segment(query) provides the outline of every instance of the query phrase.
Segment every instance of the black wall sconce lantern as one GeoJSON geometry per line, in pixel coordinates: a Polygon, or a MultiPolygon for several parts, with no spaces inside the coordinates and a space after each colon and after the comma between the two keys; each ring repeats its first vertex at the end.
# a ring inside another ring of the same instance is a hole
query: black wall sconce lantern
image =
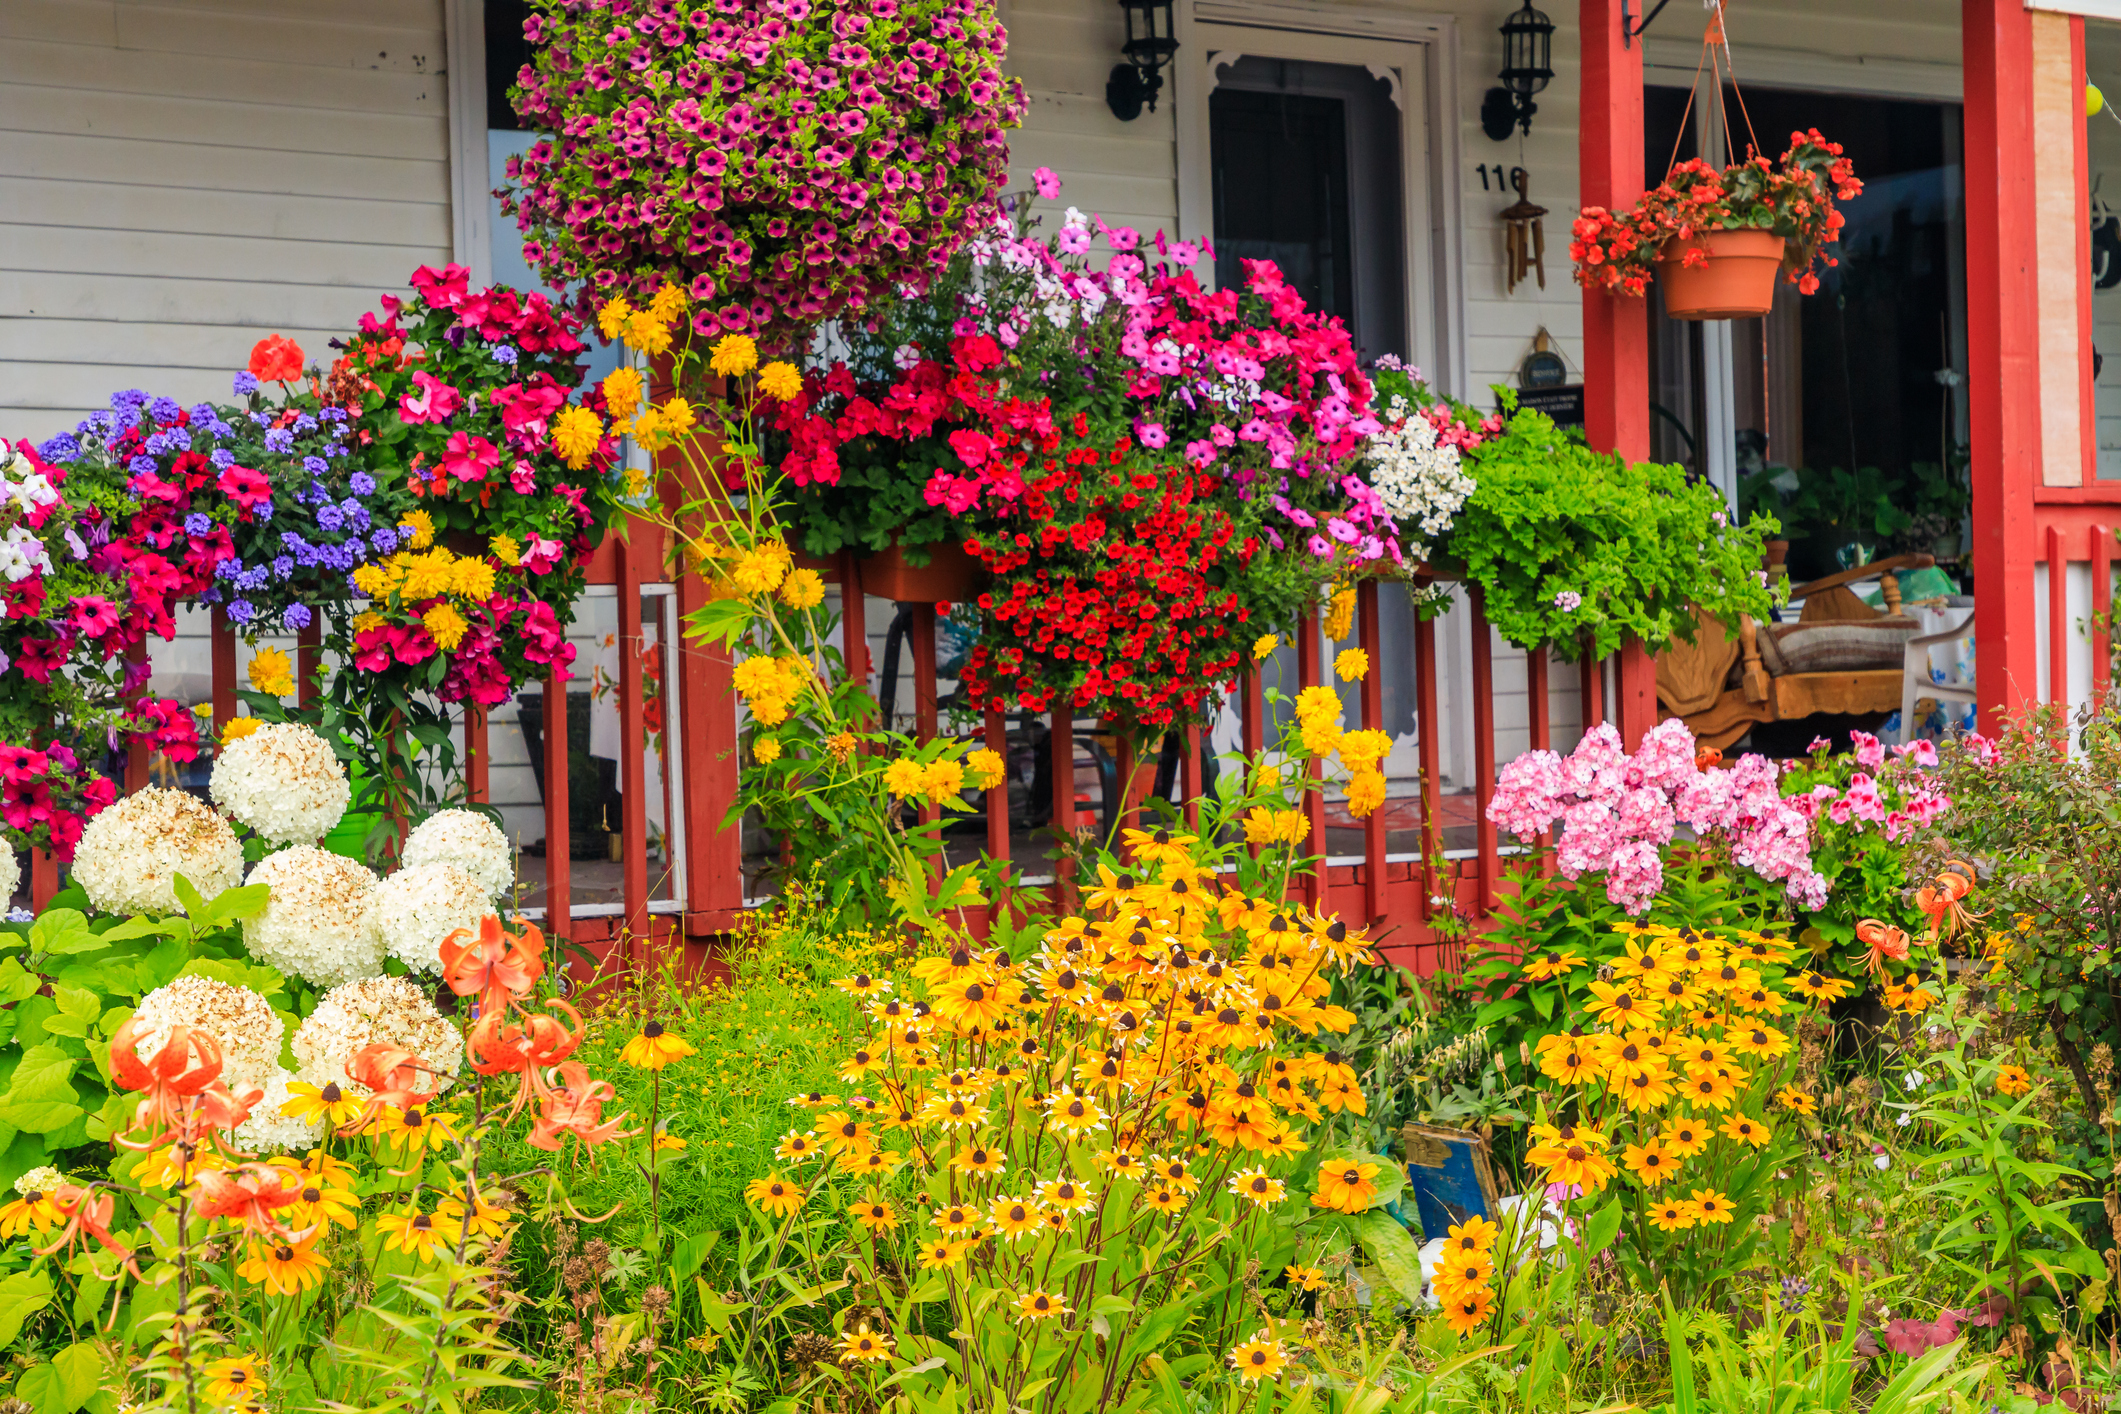
{"type": "Polygon", "coordinates": [[[1537,111],[1532,97],[1543,90],[1552,79],[1551,50],[1553,23],[1527,0],[1519,10],[1510,15],[1501,28],[1505,46],[1505,64],[1498,77],[1502,85],[1487,91],[1480,111],[1483,130],[1491,140],[1506,141],[1514,127],[1528,135],[1532,117],[1537,111]]]}
{"type": "Polygon", "coordinates": [[[1121,121],[1133,121],[1145,107],[1153,113],[1163,84],[1162,70],[1170,64],[1178,47],[1173,28],[1174,0],[1119,0],[1127,23],[1127,38],[1123,46],[1126,62],[1114,67],[1108,79],[1106,96],[1109,110],[1121,121]]]}

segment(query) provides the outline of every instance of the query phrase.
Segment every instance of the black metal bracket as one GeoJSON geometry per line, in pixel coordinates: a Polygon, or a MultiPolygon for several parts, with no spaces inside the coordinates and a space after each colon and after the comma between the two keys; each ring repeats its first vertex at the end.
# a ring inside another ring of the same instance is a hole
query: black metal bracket
{"type": "Polygon", "coordinates": [[[1646,32],[1670,1],[1661,0],[1637,24],[1630,14],[1630,0],[1621,0],[1621,31],[1624,49],[1632,47],[1632,40],[1646,32]]]}

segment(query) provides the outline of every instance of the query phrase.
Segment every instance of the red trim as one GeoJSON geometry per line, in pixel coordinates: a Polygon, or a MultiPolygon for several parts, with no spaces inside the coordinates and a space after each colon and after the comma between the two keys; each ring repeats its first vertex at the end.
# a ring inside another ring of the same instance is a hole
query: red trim
{"type": "Polygon", "coordinates": [[[571,834],[569,804],[569,761],[567,719],[567,670],[556,665],[544,681],[544,744],[546,762],[544,776],[546,839],[546,907],[545,932],[557,938],[569,937],[571,894],[571,834]]]}
{"type": "MultiPolygon", "coordinates": [[[[1318,859],[1317,867],[1305,879],[1305,901],[1315,908],[1322,907],[1326,886],[1324,806],[1322,792],[1322,763],[1314,757],[1305,766],[1307,785],[1303,797],[1308,820],[1305,849],[1318,859]]],[[[1322,680],[1323,641],[1318,615],[1314,611],[1301,616],[1297,626],[1299,687],[1318,685],[1322,680]]]]}
{"type": "Polygon", "coordinates": [[[1984,730],[1992,732],[2037,700],[2037,611],[2032,566],[2039,550],[2032,513],[2040,475],[2037,250],[2031,20],[2021,0],[1962,0],[1968,294],[1969,418],[1972,452],[1972,553],[1976,589],[1977,683],[1984,730]]]}
{"type": "Polygon", "coordinates": [[[215,740],[219,739],[222,728],[237,715],[237,641],[235,633],[227,618],[225,606],[214,605],[210,615],[210,652],[212,717],[215,740]]]}
{"type": "MultiPolygon", "coordinates": [[[[1365,578],[1357,588],[1358,642],[1368,657],[1370,666],[1362,680],[1359,696],[1361,725],[1365,729],[1380,729],[1384,723],[1381,693],[1382,653],[1377,581],[1365,578]]],[[[1385,813],[1381,805],[1363,820],[1365,868],[1365,917],[1372,926],[1383,920],[1383,883],[1386,849],[1385,813]]]]}
{"type": "Polygon", "coordinates": [[[487,804],[490,799],[489,725],[486,710],[474,704],[467,704],[465,715],[466,800],[473,804],[487,804]]]}
{"type": "MultiPolygon", "coordinates": [[[[986,820],[986,850],[990,858],[1005,867],[999,873],[994,907],[1004,907],[1008,864],[1011,858],[1011,846],[1009,830],[1009,791],[1006,773],[1002,782],[984,792],[986,820]]],[[[1006,720],[1001,711],[989,709],[985,714],[983,746],[1007,760],[1006,720]]]]}
{"type": "Polygon", "coordinates": [[[1493,911],[1498,843],[1497,827],[1488,817],[1488,808],[1494,793],[1497,762],[1493,692],[1493,633],[1484,612],[1484,599],[1477,585],[1470,590],[1471,629],[1471,660],[1476,806],[1476,847],[1479,861],[1477,903],[1481,914],[1493,911]]]}
{"type": "MultiPolygon", "coordinates": [[[[1580,32],[1583,49],[1579,141],[1581,205],[1621,210],[1633,204],[1644,191],[1644,152],[1642,48],[1621,43],[1623,0],[1580,0],[1580,32]]],[[[1592,445],[1640,461],[1649,455],[1648,333],[1646,299],[1586,290],[1583,299],[1586,433],[1592,445]]]]}
{"type": "Polygon", "coordinates": [[[1545,647],[1526,650],[1525,657],[1530,745],[1533,750],[1547,750],[1551,748],[1551,705],[1549,693],[1549,654],[1545,647]]]}
{"type": "Polygon", "coordinates": [[[1440,789],[1440,719],[1438,699],[1435,619],[1418,617],[1414,629],[1415,642],[1419,768],[1422,805],[1421,816],[1422,877],[1424,885],[1418,899],[1418,919],[1427,924],[1432,917],[1431,897],[1436,891],[1433,869],[1442,849],[1440,789]]]}
{"type": "MultiPolygon", "coordinates": [[[[2087,125],[2080,110],[2072,124],[2076,258],[2075,268],[2078,299],[2077,340],[2080,389],[2080,446],[2081,481],[2088,487],[2097,480],[2096,388],[2092,370],[2091,349],[2094,324],[2090,230],[2091,223],[2087,125]]],[[[2073,94],[2082,95],[2087,85],[2084,17],[2070,17],[2073,94]]]]}
{"type": "Polygon", "coordinates": [[[642,655],[644,640],[641,607],[642,566],[660,542],[655,526],[632,518],[617,551],[617,602],[621,745],[621,789],[623,797],[621,831],[623,895],[628,933],[635,933],[647,927],[649,895],[646,834],[647,796],[645,781],[646,741],[642,655]]]}

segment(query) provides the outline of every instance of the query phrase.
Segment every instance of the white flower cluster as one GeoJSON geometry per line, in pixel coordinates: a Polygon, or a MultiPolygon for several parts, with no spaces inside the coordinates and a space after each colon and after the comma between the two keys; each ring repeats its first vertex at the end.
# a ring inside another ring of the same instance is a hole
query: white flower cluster
{"type": "Polygon", "coordinates": [[[235,819],[275,845],[313,843],[330,832],[344,815],[352,796],[348,777],[327,743],[311,729],[297,724],[267,724],[221,748],[209,782],[212,799],[235,819]]]}
{"type": "Polygon", "coordinates": [[[89,821],[76,848],[71,877],[82,886],[94,908],[107,913],[174,913],[181,910],[174,889],[174,876],[180,872],[207,902],[242,880],[242,847],[225,820],[199,799],[178,790],[147,787],[116,802],[89,821]]]}
{"type": "Polygon", "coordinates": [[[383,879],[376,890],[377,919],[386,952],[416,972],[437,973],[442,969],[439,950],[442,940],[457,929],[477,930],[482,917],[494,911],[490,895],[468,872],[453,863],[410,865],[383,879]]]}
{"type": "Polygon", "coordinates": [[[60,494],[23,451],[0,440],[0,507],[12,507],[18,514],[0,537],[0,578],[19,583],[34,573],[51,573],[52,566],[44,542],[20,519],[60,500],[60,494]]]}
{"type": "Polygon", "coordinates": [[[1411,406],[1402,398],[1395,398],[1386,413],[1387,430],[1371,440],[1369,479],[1384,510],[1407,534],[1406,553],[1413,559],[1427,559],[1434,539],[1451,530],[1455,516],[1477,485],[1463,469],[1458,448],[1438,443],[1436,428],[1422,410],[1411,406]]]}
{"type": "Polygon", "coordinates": [[[264,1087],[278,1071],[286,1024],[264,996],[255,991],[201,975],[183,975],[149,993],[134,1012],[132,1020],[140,1030],[136,1052],[144,1060],[166,1045],[174,1027],[185,1026],[206,1032],[220,1044],[223,1056],[222,1081],[233,1091],[264,1087]]]}
{"type": "Polygon", "coordinates": [[[15,1181],[13,1186],[18,1195],[26,1198],[32,1193],[49,1194],[66,1182],[59,1170],[50,1166],[39,1166],[22,1175],[15,1181]]]}
{"type": "Polygon", "coordinates": [[[250,873],[248,883],[268,885],[270,895],[264,910],[244,923],[245,944],[255,959],[324,987],[373,976],[381,970],[383,946],[376,918],[376,877],[362,865],[315,846],[299,846],[266,856],[250,873]]]}
{"type": "Polygon", "coordinates": [[[422,1080],[445,1090],[461,1070],[464,1043],[456,1027],[438,1011],[425,991],[407,978],[379,976],[338,986],[329,991],[298,1029],[292,1044],[300,1079],[320,1087],[336,1082],[347,1093],[361,1098],[372,1091],[347,1077],[345,1066],[350,1059],[367,1046],[381,1041],[417,1054],[440,1080],[422,1080]]]}
{"type": "Polygon", "coordinates": [[[314,1145],[321,1136],[321,1121],[300,1119],[282,1112],[290,1097],[289,1085],[298,1076],[277,1066],[263,1084],[264,1097],[252,1109],[248,1118],[231,1133],[236,1149],[255,1154],[302,1151],[314,1145]]]}
{"type": "Polygon", "coordinates": [[[0,847],[0,906],[9,904],[21,883],[21,872],[19,862],[11,848],[0,847]]]}
{"type": "Polygon", "coordinates": [[[406,869],[431,864],[452,864],[465,871],[492,898],[509,892],[515,881],[514,851],[506,835],[489,817],[466,809],[447,809],[427,818],[408,835],[401,862],[406,869]]]}

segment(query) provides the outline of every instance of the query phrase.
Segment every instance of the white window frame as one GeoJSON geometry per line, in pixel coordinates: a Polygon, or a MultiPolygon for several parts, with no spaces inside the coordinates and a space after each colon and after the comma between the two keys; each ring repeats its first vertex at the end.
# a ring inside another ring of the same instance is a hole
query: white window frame
{"type": "Polygon", "coordinates": [[[473,288],[492,284],[490,195],[486,188],[488,157],[484,0],[445,0],[445,32],[453,250],[455,261],[470,268],[473,288]]]}

